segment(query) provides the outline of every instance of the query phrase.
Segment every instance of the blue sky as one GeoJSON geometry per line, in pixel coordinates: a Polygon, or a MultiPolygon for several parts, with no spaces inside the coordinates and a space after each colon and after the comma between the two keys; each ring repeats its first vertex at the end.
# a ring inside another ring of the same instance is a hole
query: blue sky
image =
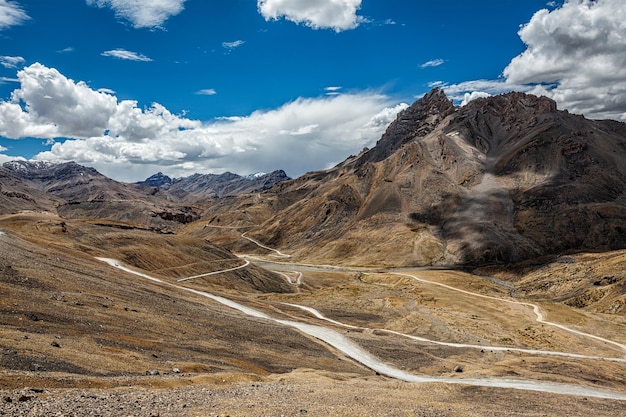
{"type": "Polygon", "coordinates": [[[233,172],[245,174],[282,168],[291,176],[329,167],[375,143],[396,113],[437,85],[459,104],[472,98],[516,90],[551,96],[563,108],[597,118],[626,119],[626,4],[621,0],[575,0],[556,2],[528,0],[449,0],[444,3],[409,0],[57,0],[0,0],[0,161],[18,158],[81,162],[121,181],[138,181],[158,171],[177,177],[199,172],[233,172]]]}

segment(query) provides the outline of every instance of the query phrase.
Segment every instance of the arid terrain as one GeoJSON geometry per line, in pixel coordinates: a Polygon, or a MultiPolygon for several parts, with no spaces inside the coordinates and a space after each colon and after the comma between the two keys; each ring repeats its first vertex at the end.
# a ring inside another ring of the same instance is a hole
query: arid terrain
{"type": "Polygon", "coordinates": [[[297,415],[382,416],[622,416],[626,411],[626,313],[625,174],[626,130],[622,124],[594,122],[558,111],[550,100],[513,94],[457,108],[437,89],[399,115],[375,148],[354,156],[334,168],[240,194],[202,199],[213,191],[199,191],[194,179],[192,202],[154,185],[119,184],[79,165],[4,167],[2,173],[0,240],[0,415],[185,416],[293,416],[297,415]],[[554,160],[543,156],[549,151],[560,156],[554,160]],[[63,172],[60,186],[53,178],[63,172]]]}
{"type": "MultiPolygon", "coordinates": [[[[205,241],[169,236],[165,245],[148,232],[121,230],[84,221],[65,221],[51,214],[27,213],[0,218],[2,258],[2,386],[5,415],[46,415],[53,410],[64,410],[62,415],[115,415],[117,409],[133,415],[297,415],[305,412],[326,415],[587,415],[617,415],[626,408],[624,348],[538,322],[530,307],[508,302],[535,302],[533,296],[510,298],[510,288],[462,271],[404,270],[382,272],[298,266],[296,259],[272,257],[268,249],[250,247],[251,259],[264,267],[284,274],[258,272],[252,267],[176,283],[176,279],[240,265],[242,260],[219,251],[213,254],[205,241]],[[590,395],[568,395],[433,382],[411,383],[383,376],[318,339],[267,320],[250,316],[170,285],[189,287],[220,295],[278,319],[330,327],[386,363],[411,374],[445,378],[526,380],[558,383],[623,395],[623,400],[598,399],[590,395]],[[120,270],[95,259],[105,255],[171,285],[161,284],[120,270]],[[595,357],[561,357],[515,350],[543,350],[595,357]],[[325,321],[294,305],[312,307],[334,322],[325,321]],[[412,277],[457,288],[470,293],[419,281],[412,277]],[[413,340],[399,333],[431,340],[413,340]],[[440,342],[456,343],[463,346],[444,346],[440,342]],[[600,358],[622,358],[619,363],[600,358]],[[193,263],[185,254],[194,253],[193,263]]],[[[626,345],[626,319],[621,315],[599,313],[554,302],[537,302],[548,320],[626,345]]],[[[578,258],[568,265],[584,264],[578,258]]]]}

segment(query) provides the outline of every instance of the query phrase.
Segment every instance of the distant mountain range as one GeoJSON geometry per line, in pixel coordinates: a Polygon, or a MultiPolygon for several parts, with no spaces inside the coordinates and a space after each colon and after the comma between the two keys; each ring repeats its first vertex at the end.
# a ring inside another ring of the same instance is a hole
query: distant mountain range
{"type": "Polygon", "coordinates": [[[201,218],[204,200],[250,192],[261,192],[275,183],[289,178],[283,171],[245,177],[230,173],[220,175],[196,174],[186,178],[172,179],[161,173],[156,174],[141,183],[133,184],[122,183],[108,178],[92,168],[82,166],[73,162],[59,164],[33,161],[9,161],[0,166],[0,214],[10,213],[26,210],[38,210],[51,211],[70,218],[97,218],[117,220],[160,228],[171,223],[187,223],[201,218]]]}
{"type": "Polygon", "coordinates": [[[228,172],[219,175],[213,174],[195,174],[188,177],[173,179],[165,175],[160,172],[148,178],[144,181],[136,183],[139,185],[158,188],[181,200],[194,200],[210,198],[219,198],[241,194],[260,192],[268,189],[276,183],[290,179],[283,170],[277,170],[269,174],[259,173],[246,176],[242,176],[228,172]]]}

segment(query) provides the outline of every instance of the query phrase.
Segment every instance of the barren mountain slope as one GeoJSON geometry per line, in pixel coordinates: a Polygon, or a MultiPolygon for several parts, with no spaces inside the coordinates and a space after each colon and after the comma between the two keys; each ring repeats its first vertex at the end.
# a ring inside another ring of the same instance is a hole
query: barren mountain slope
{"type": "MultiPolygon", "coordinates": [[[[175,366],[184,372],[203,373],[226,372],[263,374],[287,371],[302,367],[309,359],[343,371],[359,371],[352,365],[335,364],[336,359],[327,349],[288,328],[251,318],[170,285],[156,283],[118,270],[98,260],[96,256],[116,258],[127,265],[176,285],[175,278],[204,273],[240,265],[242,260],[201,240],[160,235],[140,230],[123,230],[81,222],[63,220],[53,215],[21,214],[0,217],[0,321],[2,332],[0,347],[0,389],[33,385],[46,386],[48,379],[61,387],[73,384],[67,376],[92,377],[141,376],[150,368],[170,372],[175,366]]],[[[283,277],[251,265],[243,269],[184,282],[185,287],[225,294],[230,298],[249,297],[252,305],[254,297],[270,292],[281,293],[295,291],[283,277]]],[[[120,384],[112,380],[101,380],[95,384],[120,384]]]]}
{"type": "Polygon", "coordinates": [[[548,300],[560,302],[566,305],[596,313],[624,315],[626,311],[626,250],[593,253],[584,253],[560,256],[549,260],[533,260],[514,265],[485,267],[477,269],[475,273],[499,278],[511,283],[516,287],[518,295],[536,300],[548,300]]]}
{"type": "Polygon", "coordinates": [[[137,185],[121,183],[106,177],[92,168],[82,166],[73,162],[57,164],[44,162],[12,161],[4,164],[0,167],[0,214],[16,213],[22,210],[41,210],[57,213],[67,218],[88,218],[117,220],[159,229],[167,228],[171,229],[181,223],[193,221],[199,217],[199,209],[178,203],[171,202],[163,196],[157,195],[150,189],[143,189],[137,185]]]}
{"type": "MultiPolygon", "coordinates": [[[[333,169],[307,174],[295,180],[280,183],[268,192],[245,198],[224,200],[216,203],[209,218],[209,224],[248,226],[249,235],[276,247],[285,248],[299,256],[316,261],[331,260],[345,264],[405,266],[506,263],[573,250],[612,250],[626,247],[626,124],[610,121],[593,121],[558,110],[550,99],[517,93],[477,100],[455,109],[442,91],[435,89],[400,114],[375,147],[347,160],[333,169]]],[[[224,243],[235,242],[236,233],[215,227],[203,229],[203,234],[224,243]]]]}

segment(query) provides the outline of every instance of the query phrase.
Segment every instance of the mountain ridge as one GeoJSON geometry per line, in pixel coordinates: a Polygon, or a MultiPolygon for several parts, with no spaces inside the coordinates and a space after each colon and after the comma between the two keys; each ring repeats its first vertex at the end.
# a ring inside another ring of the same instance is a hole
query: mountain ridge
{"type": "Polygon", "coordinates": [[[282,170],[252,178],[242,177],[236,174],[208,175],[197,174],[187,178],[173,180],[162,174],[156,174],[140,184],[122,183],[106,177],[93,168],[80,165],[75,162],[59,163],[15,160],[0,165],[0,214],[14,213],[31,210],[56,213],[69,219],[83,218],[115,220],[142,228],[146,227],[171,233],[177,225],[192,222],[202,217],[204,200],[247,192],[258,192],[269,187],[275,182],[288,178],[282,170]]]}
{"type": "MultiPolygon", "coordinates": [[[[348,159],[329,170],[306,174],[297,179],[281,183],[268,192],[264,208],[252,201],[240,202],[241,206],[257,207],[255,212],[262,213],[250,234],[275,247],[287,248],[307,259],[319,260],[330,259],[349,264],[397,266],[441,265],[478,265],[513,262],[570,251],[622,249],[626,246],[626,124],[614,121],[595,121],[557,109],[554,100],[521,93],[512,93],[475,100],[462,107],[455,107],[440,89],[434,89],[399,115],[374,147],[348,159]]],[[[215,207],[223,222],[232,208],[217,203],[215,207]]]]}
{"type": "Polygon", "coordinates": [[[187,177],[177,178],[171,178],[161,173],[157,173],[143,181],[134,184],[155,187],[180,200],[194,201],[209,198],[221,198],[240,194],[264,191],[276,183],[290,179],[283,170],[276,170],[270,173],[260,173],[244,176],[228,172],[220,174],[201,174],[197,173],[187,177]]]}

